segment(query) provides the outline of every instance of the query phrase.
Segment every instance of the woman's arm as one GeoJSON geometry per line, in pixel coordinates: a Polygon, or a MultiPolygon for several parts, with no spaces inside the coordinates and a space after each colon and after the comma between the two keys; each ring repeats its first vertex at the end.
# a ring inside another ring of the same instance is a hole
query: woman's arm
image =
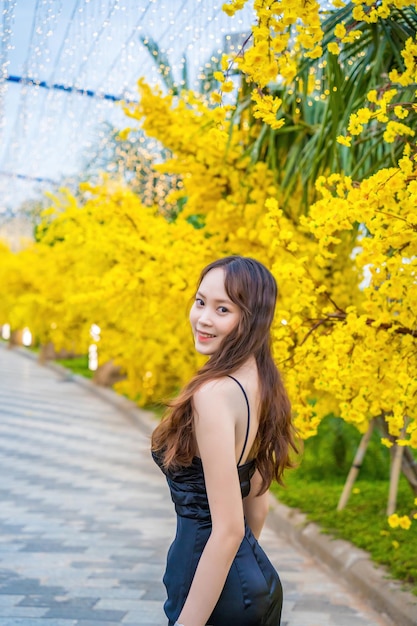
{"type": "Polygon", "coordinates": [[[262,483],[262,477],[257,469],[251,480],[251,487],[249,495],[243,500],[243,505],[245,518],[248,525],[251,529],[256,539],[259,539],[269,508],[269,491],[257,496],[262,483]]]}
{"type": "Polygon", "coordinates": [[[177,621],[185,626],[205,626],[219,598],[232,563],[244,536],[244,518],[241,494],[236,462],[235,442],[236,404],[236,389],[227,381],[221,380],[208,383],[198,390],[194,396],[195,416],[195,431],[199,453],[203,464],[205,481],[212,522],[212,531],[200,558],[187,599],[177,621]]]}

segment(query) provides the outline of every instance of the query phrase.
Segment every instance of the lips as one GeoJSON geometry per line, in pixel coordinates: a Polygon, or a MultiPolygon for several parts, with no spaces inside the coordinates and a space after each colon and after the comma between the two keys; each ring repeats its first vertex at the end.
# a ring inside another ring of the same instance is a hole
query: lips
{"type": "Polygon", "coordinates": [[[215,338],[215,335],[214,335],[207,333],[202,332],[197,330],[197,334],[198,340],[202,341],[210,339],[215,338]]]}

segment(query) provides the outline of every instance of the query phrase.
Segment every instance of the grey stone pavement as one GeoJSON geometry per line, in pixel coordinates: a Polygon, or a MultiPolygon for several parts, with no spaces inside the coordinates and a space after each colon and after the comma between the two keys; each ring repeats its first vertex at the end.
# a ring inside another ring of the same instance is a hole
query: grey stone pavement
{"type": "MultiPolygon", "coordinates": [[[[164,478],[150,458],[148,432],[136,421],[74,381],[40,365],[16,351],[0,346],[0,626],[162,626],[168,623],[163,613],[164,589],[161,582],[166,552],[175,532],[175,517],[164,478]]],[[[309,555],[267,526],[260,540],[281,576],[285,595],[282,626],[388,626],[393,624],[372,610],[363,598],[353,592],[309,555]]]]}

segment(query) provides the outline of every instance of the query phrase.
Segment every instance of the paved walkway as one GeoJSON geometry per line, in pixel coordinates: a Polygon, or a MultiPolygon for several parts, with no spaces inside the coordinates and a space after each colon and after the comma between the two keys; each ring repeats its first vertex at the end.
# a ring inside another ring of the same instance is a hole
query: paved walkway
{"type": "MultiPolygon", "coordinates": [[[[64,378],[20,354],[0,346],[0,626],[163,626],[167,623],[162,610],[164,591],[161,581],[166,551],[174,533],[174,515],[164,478],[150,459],[148,438],[138,424],[70,379],[64,378]]],[[[266,527],[261,541],[281,575],[285,597],[282,626],[387,626],[387,622],[371,610],[361,598],[355,596],[312,559],[266,527]]]]}

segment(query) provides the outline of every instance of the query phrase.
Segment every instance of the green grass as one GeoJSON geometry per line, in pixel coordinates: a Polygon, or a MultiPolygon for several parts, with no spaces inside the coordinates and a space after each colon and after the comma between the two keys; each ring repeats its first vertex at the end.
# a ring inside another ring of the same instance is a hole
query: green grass
{"type": "MultiPolygon", "coordinates": [[[[350,464],[360,436],[347,425],[334,418],[329,418],[321,425],[318,436],[305,442],[304,459],[296,470],[287,473],[285,489],[273,484],[272,490],[279,500],[306,513],[308,519],[317,523],[324,532],[346,540],[367,551],[375,562],[386,566],[392,577],[410,585],[412,591],[417,595],[417,520],[414,520],[409,530],[389,528],[386,513],[389,484],[389,452],[380,444],[378,433],[373,437],[358,479],[345,509],[341,511],[336,510],[350,464]]],[[[396,512],[400,515],[413,515],[416,511],[413,494],[405,478],[400,479],[396,512]]]]}
{"type": "Polygon", "coordinates": [[[55,362],[61,365],[76,374],[81,375],[87,378],[91,379],[95,373],[88,368],[88,355],[84,355],[78,357],[66,359],[56,359],[55,362]]]}

